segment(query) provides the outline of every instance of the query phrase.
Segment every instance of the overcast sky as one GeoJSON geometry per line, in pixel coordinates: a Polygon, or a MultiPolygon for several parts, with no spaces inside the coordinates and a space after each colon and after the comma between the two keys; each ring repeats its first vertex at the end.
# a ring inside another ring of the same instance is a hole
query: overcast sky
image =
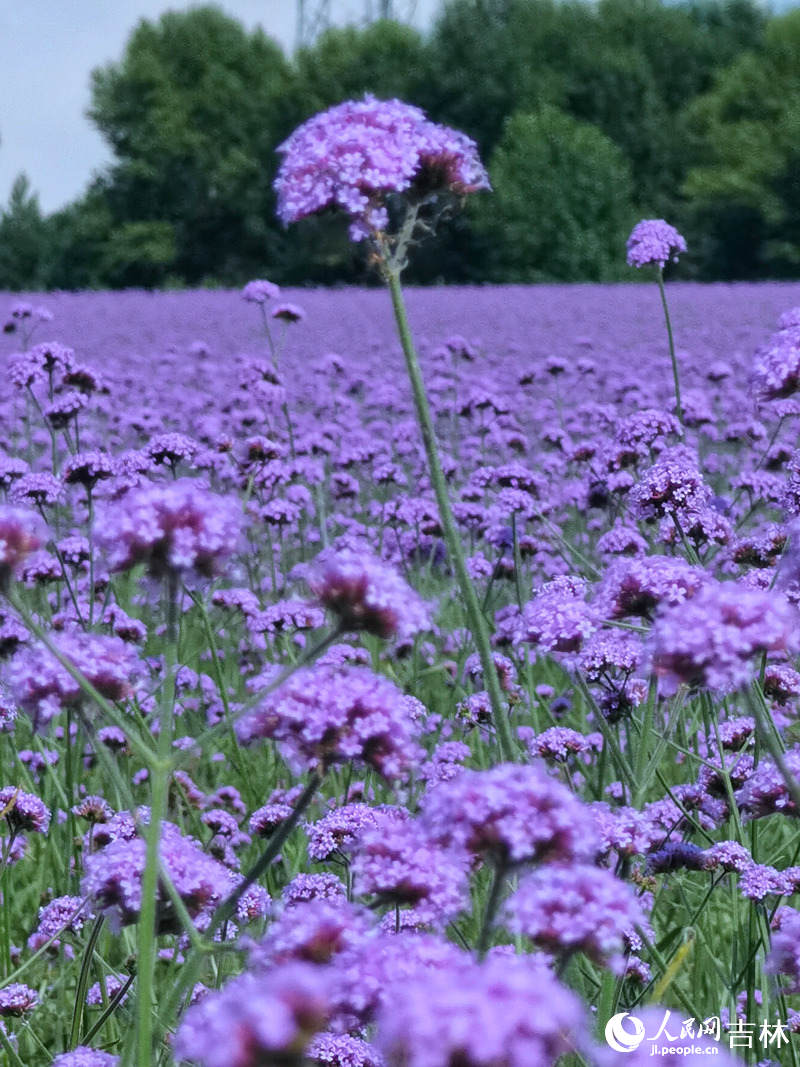
{"type": "MultiPolygon", "coordinates": [[[[194,5],[179,0],[0,0],[0,205],[5,204],[15,175],[25,170],[39,194],[43,210],[50,212],[72,199],[82,190],[92,173],[110,159],[105,144],[84,115],[89,103],[89,74],[93,67],[120,57],[129,32],[140,17],[156,17],[167,9],[184,9],[194,5]]],[[[289,51],[294,41],[296,0],[221,0],[220,6],[252,28],[259,24],[289,51]]],[[[330,11],[337,21],[359,20],[366,10],[366,0],[330,0],[330,11]]],[[[423,27],[437,5],[436,0],[417,0],[414,23],[423,27]]],[[[306,0],[307,9],[312,10],[320,0],[306,0]]]]}
{"type": "MultiPolygon", "coordinates": [[[[167,8],[184,9],[193,5],[181,0],[75,0],[0,0],[0,205],[5,204],[14,177],[24,170],[28,175],[45,211],[53,211],[81,192],[92,173],[110,159],[104,144],[84,115],[89,102],[89,73],[93,67],[120,57],[129,32],[140,17],[156,17],[167,8]]],[[[250,27],[260,24],[289,51],[294,43],[296,0],[221,0],[222,7],[250,27]]],[[[359,20],[367,8],[368,0],[328,0],[335,22],[359,20]]],[[[439,0],[396,0],[397,7],[415,6],[415,23],[421,27],[427,26],[439,0]]],[[[794,6],[799,0],[774,0],[773,10],[794,6]]],[[[322,0],[306,0],[307,9],[314,9],[322,0]]]]}

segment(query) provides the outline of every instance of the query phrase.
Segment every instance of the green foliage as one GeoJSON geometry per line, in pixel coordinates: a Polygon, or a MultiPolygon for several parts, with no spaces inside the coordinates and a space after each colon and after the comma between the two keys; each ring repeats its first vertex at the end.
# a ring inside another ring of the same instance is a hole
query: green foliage
{"type": "MultiPolygon", "coordinates": [[[[594,129],[605,166],[610,142],[618,149],[620,216],[629,212],[631,195],[641,217],[664,217],[686,232],[692,247],[691,266],[698,277],[754,277],[795,274],[800,262],[798,187],[797,16],[769,20],[756,0],[445,0],[427,36],[387,18],[363,27],[332,28],[290,59],[260,30],[250,32],[216,6],[193,7],[137,23],[119,60],[93,72],[90,117],[112,148],[114,160],[77,201],[45,220],[27,187],[6,210],[1,224],[0,285],[71,288],[179,284],[237,285],[262,274],[287,285],[374,282],[363,248],[351,245],[341,219],[309,219],[286,233],[275,218],[276,148],[295,126],[320,110],[365,93],[405,99],[476,139],[484,159],[492,159],[510,116],[560,113],[594,129]]],[[[543,221],[538,252],[501,229],[510,205],[491,207],[483,197],[476,230],[471,213],[456,215],[414,253],[408,279],[418,282],[474,282],[536,276],[589,280],[610,275],[621,262],[618,242],[601,253],[592,238],[568,227],[576,244],[549,261],[554,244],[543,221]]],[[[574,190],[563,161],[575,148],[570,139],[559,154],[550,141],[537,152],[537,185],[553,190],[565,184],[556,201],[572,220],[582,217],[570,203],[574,190]]],[[[521,226],[522,200],[510,215],[521,230],[532,230],[535,216],[521,226]]],[[[596,203],[607,194],[589,188],[585,203],[596,203]]],[[[612,230],[597,218],[591,224],[598,233],[612,230]]]]}
{"type": "Polygon", "coordinates": [[[426,49],[421,35],[412,28],[383,19],[360,30],[352,26],[328,29],[313,46],[300,49],[294,59],[294,80],[299,104],[305,118],[346,99],[359,97],[368,92],[382,98],[398,97],[414,103],[428,75],[426,49]]]}
{"type": "Polygon", "coordinates": [[[25,174],[21,174],[14,180],[8,204],[0,213],[0,289],[15,290],[35,289],[41,286],[43,278],[46,237],[46,223],[41,212],[37,195],[32,192],[29,180],[25,174]]]}
{"type": "Polygon", "coordinates": [[[476,223],[486,242],[490,277],[516,282],[564,281],[586,278],[609,280],[623,276],[625,239],[635,218],[629,172],[621,151],[599,130],[549,106],[534,114],[516,113],[507,120],[501,140],[491,159],[490,172],[495,195],[483,199],[476,211],[476,223]]]}
{"type": "Polygon", "coordinates": [[[173,268],[191,284],[212,272],[222,278],[238,279],[268,261],[276,229],[271,183],[276,167],[275,145],[291,128],[296,118],[288,93],[291,72],[281,50],[259,30],[250,33],[218,8],[208,6],[164,14],[155,24],[142,19],[129,39],[121,61],[93,71],[91,118],[110,144],[117,160],[110,172],[107,197],[117,248],[110,253],[109,264],[117,268],[120,240],[124,254],[148,232],[149,260],[154,229],[124,230],[128,224],[162,223],[157,257],[163,266],[165,225],[172,228],[174,245],[173,268]]]}
{"type": "Polygon", "coordinates": [[[694,102],[689,112],[691,127],[697,139],[700,161],[688,174],[684,190],[692,201],[698,222],[710,235],[709,258],[714,272],[725,278],[733,266],[737,276],[795,276],[800,265],[800,111],[800,11],[770,22],[762,49],[745,53],[719,76],[712,90],[694,102]],[[742,249],[742,231],[750,236],[742,249]]]}

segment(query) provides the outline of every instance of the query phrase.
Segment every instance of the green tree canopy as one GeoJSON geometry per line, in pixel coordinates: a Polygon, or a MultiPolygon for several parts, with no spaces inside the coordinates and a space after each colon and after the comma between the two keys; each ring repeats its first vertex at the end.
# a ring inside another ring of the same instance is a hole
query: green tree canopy
{"type": "Polygon", "coordinates": [[[718,76],[713,88],[690,106],[689,124],[697,139],[700,160],[687,176],[684,190],[693,203],[698,229],[707,234],[707,255],[712,273],[719,277],[792,276],[800,270],[800,63],[800,10],[768,23],[763,49],[744,53],[718,76]]]}
{"type": "Polygon", "coordinates": [[[535,114],[516,113],[509,118],[489,166],[494,193],[482,199],[475,211],[477,226],[485,241],[485,251],[491,277],[516,282],[565,281],[579,279],[609,280],[624,276],[624,243],[635,216],[629,170],[621,151],[600,131],[548,105],[535,114]]]}
{"type": "Polygon", "coordinates": [[[164,14],[156,23],[142,19],[129,38],[122,60],[93,71],[90,116],[117,156],[106,190],[115,230],[130,223],[161,223],[171,225],[174,236],[174,268],[190,283],[199,281],[211,271],[220,278],[235,278],[268,262],[278,246],[271,183],[276,168],[275,145],[291,128],[297,117],[292,107],[289,66],[279,47],[260,30],[248,32],[239,22],[212,5],[164,14]]]}
{"type": "Polygon", "coordinates": [[[37,194],[32,191],[27,175],[21,173],[14,181],[8,203],[0,212],[0,289],[14,290],[35,289],[43,286],[46,254],[46,222],[42,215],[37,194]]]}

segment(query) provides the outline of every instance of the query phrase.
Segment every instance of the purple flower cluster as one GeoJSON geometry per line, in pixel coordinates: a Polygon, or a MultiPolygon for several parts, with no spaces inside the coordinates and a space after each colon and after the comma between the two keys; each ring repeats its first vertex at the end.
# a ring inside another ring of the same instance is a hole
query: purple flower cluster
{"type": "Polygon", "coordinates": [[[271,738],[278,742],[285,759],[297,770],[316,768],[323,772],[333,764],[353,760],[365,763],[390,781],[407,777],[420,753],[416,739],[419,729],[408,698],[387,679],[365,668],[355,667],[335,668],[318,667],[299,670],[239,724],[240,738],[251,741],[258,738],[271,738]]]}
{"type": "Polygon", "coordinates": [[[222,564],[235,550],[241,529],[241,507],[237,501],[210,492],[195,480],[181,479],[168,484],[155,483],[131,490],[120,499],[107,504],[97,520],[96,535],[98,545],[104,550],[111,570],[123,570],[145,563],[150,574],[158,578],[168,572],[175,573],[193,571],[205,577],[212,577],[218,572],[222,564]]]}
{"type": "Polygon", "coordinates": [[[346,101],[304,122],[277,150],[284,156],[275,183],[280,218],[288,224],[335,206],[351,217],[350,235],[355,241],[388,227],[385,197],[392,193],[425,193],[448,189],[461,194],[489,188],[488,176],[480,161],[475,144],[463,134],[428,121],[420,109],[395,100],[379,100],[367,95],[362,101],[346,101]]]}
{"type": "Polygon", "coordinates": [[[656,617],[652,635],[652,664],[665,692],[674,692],[681,683],[729,692],[746,683],[752,676],[750,661],[759,653],[779,653],[796,652],[798,648],[797,611],[779,593],[745,588],[734,582],[714,582],[707,585],[683,605],[664,608],[656,617]]]}
{"type": "Polygon", "coordinates": [[[629,265],[639,268],[650,265],[656,265],[662,270],[668,261],[677,262],[679,254],[687,251],[686,241],[676,229],[662,219],[645,219],[636,224],[627,241],[627,261],[629,265]]]}
{"type": "Polygon", "coordinates": [[[352,550],[343,550],[335,553],[325,553],[319,557],[313,566],[308,578],[309,585],[320,603],[337,617],[342,629],[348,631],[363,630],[385,639],[395,636],[406,639],[430,626],[429,612],[420,598],[394,570],[369,554],[352,550]]]}

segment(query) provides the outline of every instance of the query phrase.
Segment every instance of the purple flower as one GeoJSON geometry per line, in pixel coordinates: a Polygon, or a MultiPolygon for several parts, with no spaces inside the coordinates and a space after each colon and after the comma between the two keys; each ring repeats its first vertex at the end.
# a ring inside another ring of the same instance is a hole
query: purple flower
{"type": "Polygon", "coordinates": [[[44,472],[26,474],[16,480],[9,494],[11,500],[16,503],[32,504],[39,507],[56,505],[60,500],[63,492],[62,483],[51,474],[44,472]]]}
{"type": "Polygon", "coordinates": [[[656,265],[662,270],[668,261],[677,262],[679,253],[687,252],[686,241],[675,228],[662,219],[645,219],[636,224],[627,241],[627,261],[629,265],[638,268],[649,265],[656,265]]]}
{"type": "Polygon", "coordinates": [[[384,1067],[384,1062],[378,1050],[362,1039],[345,1034],[321,1033],[315,1036],[305,1052],[305,1058],[309,1063],[323,1067],[384,1067]]]}
{"type": "Polygon", "coordinates": [[[711,499],[712,492],[705,484],[697,463],[696,456],[682,446],[664,453],[655,464],[647,470],[630,492],[629,497],[633,517],[647,521],[669,515],[680,518],[685,514],[701,511],[711,499]]]}
{"type": "Polygon", "coordinates": [[[332,764],[354,760],[362,762],[388,779],[404,779],[419,758],[420,750],[415,739],[419,731],[409,699],[387,679],[365,668],[356,667],[334,668],[316,667],[299,670],[237,725],[241,739],[275,738],[286,761],[297,771],[316,768],[324,772],[332,764]]]}
{"type": "Polygon", "coordinates": [[[451,973],[447,970],[426,970],[415,975],[413,981],[392,983],[391,995],[378,1016],[375,1046],[383,1053],[387,1067],[521,1067],[556,1063],[562,1055],[586,1046],[588,1039],[582,1006],[573,993],[562,986],[540,960],[531,956],[496,955],[451,973]]]}
{"type": "Polygon", "coordinates": [[[250,949],[250,967],[270,967],[293,959],[317,964],[328,963],[334,956],[362,940],[372,925],[369,913],[340,897],[332,900],[314,899],[295,903],[273,921],[263,939],[250,949]]]}
{"type": "Polygon", "coordinates": [[[620,619],[629,616],[649,617],[659,604],[679,605],[691,598],[708,580],[708,574],[703,568],[691,565],[682,559],[663,556],[646,556],[634,559],[618,559],[607,569],[597,589],[593,605],[598,616],[607,619],[620,619]]]}
{"type": "MultiPolygon", "coordinates": [[[[383,927],[336,958],[334,990],[335,1005],[334,1030],[355,1030],[372,1022],[380,1006],[392,1003],[392,983],[402,979],[412,981],[417,974],[428,969],[440,969],[455,973],[461,968],[470,964],[471,958],[451,942],[439,935],[411,930],[395,934],[395,916],[391,915],[391,930],[383,927]]],[[[404,911],[403,916],[414,914],[404,911]]]]}
{"type": "Polygon", "coordinates": [[[288,323],[295,323],[300,321],[305,318],[305,311],[296,304],[286,302],[276,305],[271,312],[271,318],[279,320],[288,323]]]}
{"type": "Polygon", "coordinates": [[[380,101],[369,95],[360,101],[347,101],[309,119],[277,149],[284,157],[275,181],[280,219],[287,224],[330,208],[341,208],[351,219],[351,238],[357,240],[388,227],[385,201],[388,194],[417,192],[423,194],[449,189],[460,195],[489,187],[488,177],[479,159],[474,142],[461,133],[428,121],[421,110],[397,100],[380,101]]]}
{"type": "Polygon", "coordinates": [[[92,914],[81,897],[63,896],[54,899],[48,904],[39,909],[37,930],[28,938],[28,947],[34,952],[49,940],[54,939],[52,947],[57,950],[60,946],[59,935],[71,932],[79,935],[85,922],[92,914]]]}
{"type": "MultiPolygon", "coordinates": [[[[778,812],[789,815],[798,815],[796,806],[789,793],[783,776],[772,759],[764,756],[760,761],[757,767],[735,794],[737,803],[745,818],[760,818],[778,812]]],[[[800,749],[796,747],[787,750],[783,757],[789,772],[797,782],[800,777],[800,749]]]]}
{"type": "Polygon", "coordinates": [[[525,641],[546,651],[568,653],[577,651],[596,629],[597,623],[592,610],[585,600],[585,584],[579,579],[567,577],[557,579],[543,587],[535,598],[524,606],[517,636],[517,641],[525,641]]]}
{"type": "Polygon", "coordinates": [[[611,871],[587,864],[556,865],[547,864],[524,877],[506,905],[507,921],[510,931],[527,936],[539,947],[559,955],[582,952],[598,963],[623,950],[626,934],[643,921],[642,910],[631,887],[614,876],[611,871]]]}
{"type": "Polygon", "coordinates": [[[709,869],[709,855],[699,846],[690,842],[678,841],[664,843],[661,848],[649,853],[647,860],[647,870],[651,873],[663,873],[682,869],[691,870],[709,869]]]}
{"type": "Polygon", "coordinates": [[[0,789],[0,813],[7,821],[13,833],[28,832],[46,833],[50,822],[50,812],[47,807],[36,795],[24,792],[19,787],[7,786],[0,789]]]}
{"type": "Polygon", "coordinates": [[[241,294],[243,300],[250,302],[260,304],[264,304],[270,300],[275,299],[280,295],[280,290],[279,286],[269,281],[262,279],[258,279],[248,282],[244,287],[241,294]]]}
{"type": "Polygon", "coordinates": [[[174,1048],[177,1061],[188,1060],[200,1067],[257,1067],[270,1063],[291,1063],[298,1060],[313,1034],[324,1027],[329,1011],[330,981],[325,968],[303,963],[288,963],[262,973],[246,973],[228,982],[221,990],[207,994],[186,1012],[176,1034],[174,1048]]]}
{"type": "Polygon", "coordinates": [[[790,980],[784,992],[793,993],[800,991],[800,912],[788,906],[782,906],[777,912],[772,924],[774,931],[771,938],[771,950],[766,961],[765,970],[769,973],[787,976],[790,980]]]}
{"type": "Polygon", "coordinates": [[[241,527],[241,506],[237,500],[212,493],[192,479],[180,479],[168,484],[150,484],[131,490],[120,499],[108,504],[98,517],[96,527],[96,542],[105,550],[111,570],[125,570],[142,563],[146,564],[151,575],[158,577],[168,572],[194,571],[207,578],[217,574],[223,561],[236,549],[241,527]]]}
{"type": "Polygon", "coordinates": [[[797,611],[779,593],[745,588],[734,582],[710,582],[685,604],[661,609],[656,617],[651,637],[652,665],[661,682],[664,692],[674,693],[681,683],[729,692],[745,684],[752,676],[751,661],[758,653],[797,650],[797,611]]]}
{"type": "Polygon", "coordinates": [[[0,1017],[19,1017],[33,1010],[39,1004],[39,997],[35,990],[22,983],[12,983],[0,989],[0,1017]]]}
{"type": "MultiPolygon", "coordinates": [[[[36,727],[46,724],[65,708],[82,706],[88,699],[79,684],[56,657],[45,646],[37,644],[22,649],[9,664],[7,678],[18,705],[30,715],[36,727]]],[[[51,635],[50,639],[55,647],[92,685],[106,700],[119,701],[133,694],[133,684],[141,672],[142,666],[136,655],[124,641],[117,637],[102,635],[65,632],[51,635]]]]}
{"type": "Polygon", "coordinates": [[[410,905],[422,921],[443,925],[468,905],[468,857],[461,849],[438,845],[429,838],[423,825],[413,820],[401,821],[386,815],[380,818],[376,827],[364,831],[359,838],[352,866],[355,888],[359,894],[377,897],[380,902],[396,905],[410,905]]]}
{"type": "Polygon", "coordinates": [[[347,893],[346,885],[336,876],[328,873],[320,874],[311,874],[299,873],[285,886],[282,892],[282,899],[287,908],[312,900],[332,901],[339,901],[346,899],[347,893]]]}
{"type": "Polygon", "coordinates": [[[99,1050],[95,1050],[85,1046],[78,1046],[74,1050],[56,1056],[50,1067],[120,1067],[120,1057],[99,1050]]]}
{"type": "Polygon", "coordinates": [[[380,810],[363,803],[351,803],[335,809],[316,822],[306,827],[309,840],[308,848],[309,858],[320,863],[339,854],[344,854],[351,851],[362,831],[376,825],[380,810]]]}
{"type": "MultiPolygon", "coordinates": [[[[116,930],[136,922],[140,912],[142,880],[146,863],[146,844],[143,838],[136,836],[128,839],[118,838],[86,858],[81,888],[84,895],[90,897],[98,911],[106,915],[116,930]]],[[[176,826],[165,822],[161,829],[160,859],[176,890],[192,918],[200,925],[234,888],[231,871],[209,856],[191,839],[183,836],[176,826]]],[[[164,887],[159,889],[158,926],[161,933],[181,930],[164,887]]]]}
{"type": "Polygon", "coordinates": [[[567,762],[570,756],[589,753],[602,749],[602,734],[585,735],[571,729],[562,727],[551,727],[541,733],[530,738],[527,744],[528,750],[532,756],[540,756],[546,759],[551,759],[561,762],[567,762]]]}
{"type": "MultiPolygon", "coordinates": [[[[94,983],[89,989],[86,996],[86,1001],[87,1005],[96,1007],[104,1005],[104,992],[106,1000],[110,1001],[117,995],[126,983],[127,979],[118,975],[110,974],[104,976],[102,984],[99,982],[94,983]]],[[[122,1002],[127,999],[127,993],[122,1002]]]]}
{"type": "Polygon", "coordinates": [[[487,854],[500,863],[511,864],[536,860],[558,860],[591,859],[600,846],[593,827],[590,809],[577,800],[567,787],[550,777],[537,766],[502,764],[485,771],[464,770],[450,781],[439,784],[425,796],[422,809],[422,822],[431,836],[442,843],[466,849],[473,854],[487,854]]]}
{"type": "Polygon", "coordinates": [[[423,601],[393,569],[366,551],[343,550],[335,553],[325,552],[317,558],[308,575],[308,583],[321,604],[338,616],[343,629],[353,631],[364,630],[385,639],[397,635],[403,640],[430,626],[429,612],[423,601]]]}
{"type": "Polygon", "coordinates": [[[91,489],[98,481],[111,477],[115,472],[114,462],[108,453],[97,450],[75,453],[65,462],[62,473],[66,484],[81,484],[91,489]]]}
{"type": "Polygon", "coordinates": [[[45,542],[47,535],[41,518],[33,511],[19,507],[3,505],[0,508],[0,589],[6,587],[12,575],[17,575],[27,557],[45,542]]]}

